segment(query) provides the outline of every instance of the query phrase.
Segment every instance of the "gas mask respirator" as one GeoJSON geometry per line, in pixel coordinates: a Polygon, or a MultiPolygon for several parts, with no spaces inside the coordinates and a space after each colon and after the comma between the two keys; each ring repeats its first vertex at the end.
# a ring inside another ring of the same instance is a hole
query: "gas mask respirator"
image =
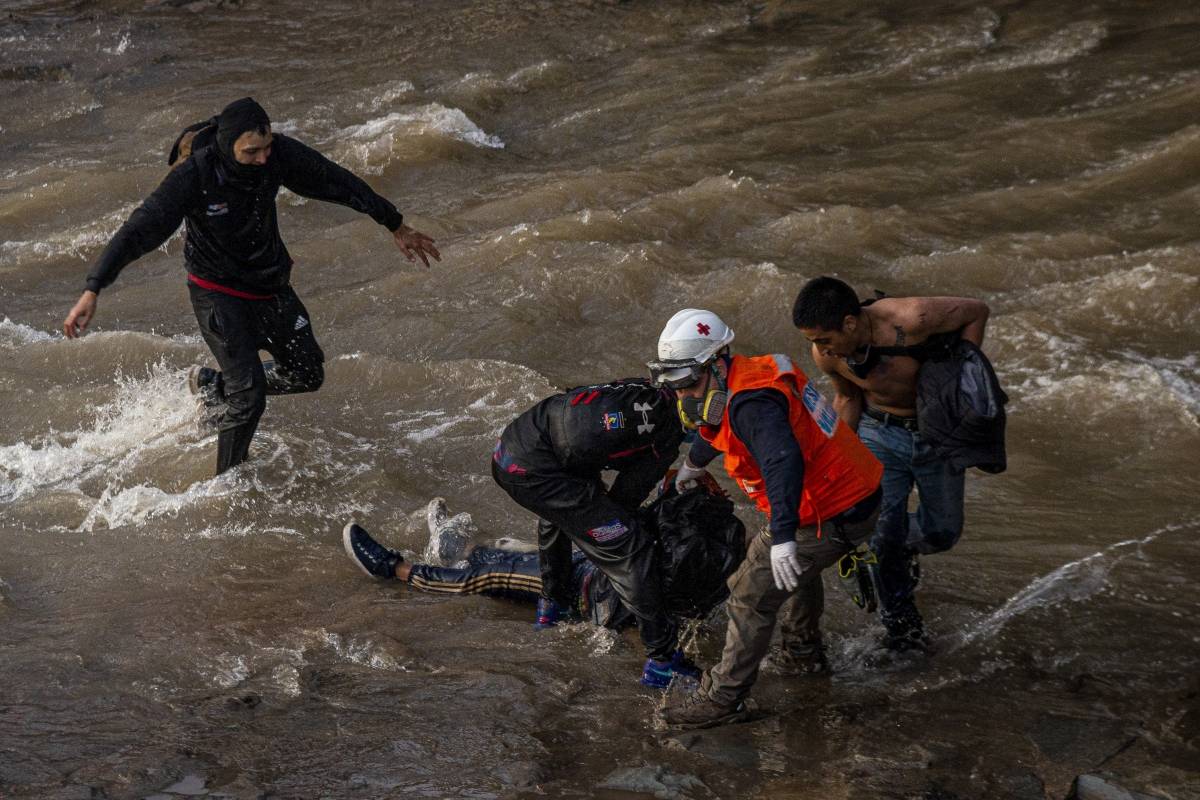
{"type": "Polygon", "coordinates": [[[700,397],[689,397],[681,396],[677,398],[677,409],[681,422],[686,429],[693,430],[702,424],[715,427],[720,425],[728,399],[728,393],[723,383],[718,377],[714,369],[710,367],[711,382],[707,391],[700,397]]]}

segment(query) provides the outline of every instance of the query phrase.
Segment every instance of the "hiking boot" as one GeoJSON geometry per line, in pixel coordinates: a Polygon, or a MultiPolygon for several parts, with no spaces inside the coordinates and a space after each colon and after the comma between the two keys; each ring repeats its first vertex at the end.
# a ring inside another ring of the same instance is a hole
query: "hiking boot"
{"type": "Polygon", "coordinates": [[[350,522],[343,528],[343,542],[346,553],[363,572],[370,576],[382,579],[394,579],[396,567],[405,560],[399,553],[385,547],[373,539],[366,530],[354,522],[350,522]]]}
{"type": "Polygon", "coordinates": [[[749,712],[744,701],[738,701],[732,704],[725,704],[712,700],[704,692],[700,691],[686,697],[681,703],[665,707],[660,713],[660,718],[670,727],[684,729],[706,728],[738,722],[748,718],[749,712]]]}
{"type": "Polygon", "coordinates": [[[899,653],[904,653],[914,651],[931,652],[931,645],[924,632],[922,617],[914,604],[911,600],[893,611],[881,613],[880,619],[885,628],[885,634],[880,640],[880,646],[884,649],[899,653]]]}
{"type": "Polygon", "coordinates": [[[800,677],[822,675],[827,675],[832,671],[827,658],[825,648],[821,639],[811,643],[804,643],[795,647],[784,647],[772,659],[780,675],[787,677],[800,677]]]}
{"type": "Polygon", "coordinates": [[[933,647],[931,642],[922,631],[908,631],[910,632],[894,634],[887,631],[879,640],[879,646],[884,650],[902,654],[909,653],[933,654],[933,647]]]}
{"type": "Polygon", "coordinates": [[[664,690],[669,688],[673,680],[678,676],[693,679],[699,679],[702,671],[680,650],[676,650],[670,661],[660,661],[647,658],[640,681],[641,685],[664,690]]]}
{"type": "Polygon", "coordinates": [[[551,628],[556,627],[560,614],[560,610],[559,606],[555,601],[545,598],[539,598],[537,605],[536,619],[534,626],[534,630],[545,630],[551,628]]]}

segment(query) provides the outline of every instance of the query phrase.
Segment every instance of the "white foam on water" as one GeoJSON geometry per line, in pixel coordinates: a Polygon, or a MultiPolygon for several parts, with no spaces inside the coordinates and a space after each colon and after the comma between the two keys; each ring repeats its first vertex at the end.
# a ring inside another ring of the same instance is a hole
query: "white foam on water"
{"type": "Polygon", "coordinates": [[[306,631],[305,633],[331,649],[342,660],[383,671],[407,671],[407,667],[369,641],[361,641],[355,638],[347,640],[338,634],[322,629],[315,631],[306,631]]]}
{"type": "MultiPolygon", "coordinates": [[[[458,415],[438,422],[434,425],[405,433],[405,438],[411,441],[419,443],[440,437],[445,432],[462,423],[471,421],[472,417],[468,415],[458,415]]],[[[401,430],[406,423],[400,422],[390,426],[394,430],[401,430]]],[[[438,412],[439,417],[445,412],[438,412]]]]}
{"type": "Polygon", "coordinates": [[[1182,359],[1171,359],[1159,357],[1146,357],[1130,352],[1122,352],[1123,356],[1131,361],[1145,366],[1156,374],[1162,386],[1169,390],[1189,412],[1194,426],[1200,427],[1200,361],[1194,353],[1182,359]]]}
{"type": "MultiPolygon", "coordinates": [[[[109,473],[109,487],[124,473],[127,466],[138,461],[143,454],[167,448],[174,448],[195,435],[195,404],[185,385],[185,373],[160,362],[149,368],[145,378],[117,377],[114,399],[99,407],[91,423],[72,432],[47,434],[40,442],[20,442],[0,448],[0,502],[11,502],[49,486],[78,487],[80,482],[99,473],[109,473]]],[[[126,514],[146,501],[145,497],[134,499],[119,501],[126,514]]]]}
{"type": "Polygon", "coordinates": [[[69,257],[83,259],[91,255],[96,248],[104,247],[137,206],[136,204],[127,204],[97,220],[81,227],[73,227],[38,240],[0,241],[0,267],[35,261],[45,261],[57,258],[69,257]]]}
{"type": "Polygon", "coordinates": [[[113,55],[123,55],[129,48],[132,43],[132,35],[128,32],[123,32],[118,42],[114,46],[102,48],[105,53],[113,55]]]}
{"type": "Polygon", "coordinates": [[[960,74],[980,72],[996,72],[1038,66],[1049,66],[1068,62],[1094,51],[1104,40],[1108,33],[1107,27],[1099,22],[1086,20],[1073,23],[1037,43],[1016,47],[1015,52],[1003,51],[991,57],[982,59],[954,72],[960,74]]]}
{"type": "Polygon", "coordinates": [[[212,673],[208,676],[213,685],[227,689],[233,688],[244,682],[250,675],[250,669],[244,657],[240,655],[224,653],[217,656],[211,666],[212,673]]]}
{"type": "Polygon", "coordinates": [[[342,129],[336,136],[342,150],[357,167],[367,172],[379,173],[391,160],[399,142],[417,137],[428,136],[459,141],[484,149],[504,149],[505,143],[500,137],[486,133],[459,109],[446,107],[437,103],[432,103],[412,111],[396,112],[342,129]]]}
{"type": "Polygon", "coordinates": [[[62,338],[62,336],[49,332],[41,331],[21,323],[14,322],[6,316],[0,323],[0,348],[17,348],[32,344],[36,344],[51,341],[62,338]]]}
{"type": "MultiPolygon", "coordinates": [[[[185,508],[207,499],[226,497],[237,492],[237,486],[230,476],[218,476],[189,486],[184,492],[172,493],[144,484],[116,490],[106,487],[98,501],[89,511],[83,522],[76,528],[76,532],[91,532],[100,527],[112,529],[129,526],[141,527],[149,520],[162,517],[175,517],[185,508]]],[[[229,532],[244,535],[250,531],[232,527],[229,532]]]]}
{"type": "Polygon", "coordinates": [[[1194,529],[1200,522],[1200,517],[1163,526],[1139,538],[1124,540],[1108,546],[1090,555],[1063,565],[1049,573],[1035,579],[998,609],[962,632],[958,642],[951,647],[955,650],[979,640],[991,639],[1012,620],[1032,610],[1050,608],[1065,602],[1079,602],[1096,595],[1108,585],[1108,577],[1115,567],[1142,547],[1166,534],[1181,530],[1194,529]]]}
{"type": "Polygon", "coordinates": [[[357,109],[376,112],[415,91],[415,85],[409,80],[397,80],[372,89],[370,98],[357,104],[357,109]]]}
{"type": "Polygon", "coordinates": [[[593,625],[589,622],[582,624],[587,636],[587,645],[590,655],[594,657],[611,654],[618,649],[621,644],[621,638],[618,632],[609,628],[593,625]]]}

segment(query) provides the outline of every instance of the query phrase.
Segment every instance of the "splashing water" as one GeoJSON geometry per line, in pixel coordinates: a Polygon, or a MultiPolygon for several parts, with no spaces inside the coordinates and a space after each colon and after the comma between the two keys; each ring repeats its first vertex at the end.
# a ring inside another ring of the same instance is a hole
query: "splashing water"
{"type": "Polygon", "coordinates": [[[145,378],[116,377],[116,395],[110,402],[98,408],[92,425],[64,434],[48,433],[40,443],[20,442],[0,448],[0,502],[10,502],[30,495],[45,487],[76,488],[86,479],[107,472],[106,492],[145,455],[171,448],[196,438],[194,401],[188,395],[183,371],[169,367],[160,360],[148,369],[145,378]]]}
{"type": "Polygon", "coordinates": [[[1200,517],[1170,524],[1161,527],[1140,538],[1120,541],[1081,559],[1064,564],[1053,571],[1034,580],[993,613],[963,633],[959,642],[952,647],[956,650],[978,640],[992,638],[1013,619],[1031,610],[1055,605],[1065,600],[1075,602],[1087,599],[1103,589],[1112,570],[1140,548],[1166,534],[1191,528],[1200,523],[1200,517]]]}

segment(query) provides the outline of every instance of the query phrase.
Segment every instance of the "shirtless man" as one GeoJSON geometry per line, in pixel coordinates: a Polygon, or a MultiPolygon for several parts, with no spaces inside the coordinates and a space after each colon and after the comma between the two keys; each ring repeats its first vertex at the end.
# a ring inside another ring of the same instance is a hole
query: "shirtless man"
{"type": "Polygon", "coordinates": [[[886,630],[883,646],[900,651],[925,647],[923,622],[914,600],[917,576],[914,554],[942,552],[952,547],[961,535],[963,524],[964,472],[933,456],[917,429],[916,395],[922,345],[933,335],[952,332],[981,346],[990,309],[983,301],[958,297],[903,297],[860,302],[852,287],[833,277],[818,277],[802,287],[793,309],[793,323],[812,344],[813,361],[830,377],[835,390],[834,407],[844,421],[858,432],[859,437],[884,466],[882,506],[871,546],[880,561],[881,620],[886,630]],[[920,500],[916,513],[908,513],[908,498],[915,484],[920,500]]]}

